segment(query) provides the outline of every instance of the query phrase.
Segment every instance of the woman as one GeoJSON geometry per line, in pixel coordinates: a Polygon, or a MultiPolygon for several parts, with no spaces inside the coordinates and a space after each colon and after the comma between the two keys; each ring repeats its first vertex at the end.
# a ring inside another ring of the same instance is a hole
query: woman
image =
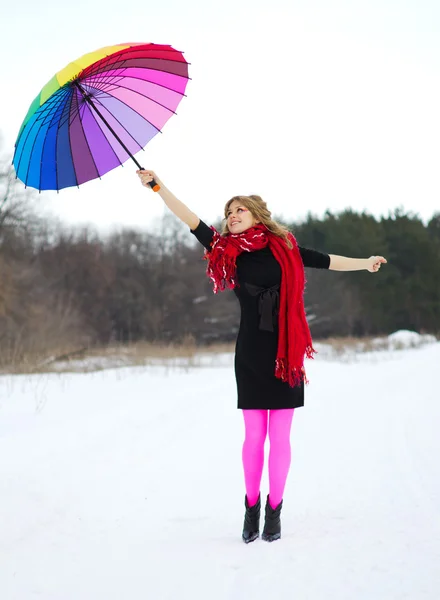
{"type": "Polygon", "coordinates": [[[291,462],[290,431],[294,410],[304,405],[304,355],[312,358],[314,351],[303,305],[304,280],[304,267],[321,268],[342,271],[368,270],[375,273],[386,260],[379,255],[365,259],[357,259],[325,254],[298,246],[293,235],[273,220],[265,202],[258,196],[237,196],[228,201],[225,207],[225,222],[222,235],[204,223],[166,188],[153,171],[143,170],[137,172],[144,187],[154,179],[160,186],[159,194],[170,210],[187,225],[206,250],[205,257],[208,262],[207,273],[212,280],[215,292],[228,288],[233,289],[240,303],[241,313],[240,327],[236,343],[235,366],[239,408],[244,412],[245,436],[242,453],[245,481],[245,514],[242,538],[245,543],[253,542],[259,535],[260,523],[260,485],[264,462],[264,444],[268,432],[270,443],[269,465],[269,493],[266,500],[264,526],[261,538],[270,542],[281,538],[281,523],[280,516],[285,485],[291,462]]]}

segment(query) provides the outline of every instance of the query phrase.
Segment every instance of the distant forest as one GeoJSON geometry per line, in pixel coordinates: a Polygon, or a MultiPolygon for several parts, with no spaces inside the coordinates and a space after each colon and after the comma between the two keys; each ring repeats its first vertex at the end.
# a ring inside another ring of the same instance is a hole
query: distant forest
{"type": "MultiPolygon", "coordinates": [[[[232,291],[213,295],[211,284],[205,275],[206,263],[203,259],[203,248],[180,222],[172,214],[166,215],[157,231],[124,230],[105,238],[88,229],[74,230],[41,219],[33,211],[33,194],[24,194],[22,183],[16,181],[11,167],[4,161],[0,168],[0,366],[35,354],[45,356],[82,347],[143,340],[161,343],[178,342],[190,338],[199,344],[228,341],[235,339],[239,322],[238,303],[232,291]]],[[[388,263],[375,276],[366,271],[346,273],[306,270],[307,283],[305,297],[307,314],[314,337],[354,336],[358,337],[387,334],[402,328],[440,336],[440,213],[435,214],[426,225],[417,215],[399,209],[379,220],[370,215],[347,210],[337,214],[328,212],[321,218],[310,215],[304,223],[285,223],[296,236],[300,245],[335,254],[357,257],[379,254],[388,258],[388,263]]]]}

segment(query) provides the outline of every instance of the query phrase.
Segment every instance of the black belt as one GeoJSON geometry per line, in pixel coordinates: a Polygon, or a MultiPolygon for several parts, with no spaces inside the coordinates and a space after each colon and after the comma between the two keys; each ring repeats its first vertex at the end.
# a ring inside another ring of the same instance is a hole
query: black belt
{"type": "Polygon", "coordinates": [[[279,303],[279,293],[280,285],[278,284],[269,288],[260,287],[249,283],[245,283],[246,288],[251,296],[259,296],[258,307],[260,318],[259,329],[273,332],[278,319],[279,303]]]}

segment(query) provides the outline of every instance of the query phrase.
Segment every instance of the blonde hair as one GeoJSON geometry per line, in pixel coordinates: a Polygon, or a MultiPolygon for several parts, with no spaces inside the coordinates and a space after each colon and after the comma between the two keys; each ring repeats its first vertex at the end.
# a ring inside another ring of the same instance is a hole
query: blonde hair
{"type": "Polygon", "coordinates": [[[258,195],[251,195],[249,196],[235,196],[228,201],[225,206],[224,211],[225,216],[222,231],[223,236],[229,232],[227,221],[227,213],[232,202],[237,201],[242,205],[249,210],[255,219],[265,225],[270,232],[284,239],[290,250],[293,246],[288,237],[289,230],[271,218],[271,212],[268,210],[266,202],[258,195]]]}

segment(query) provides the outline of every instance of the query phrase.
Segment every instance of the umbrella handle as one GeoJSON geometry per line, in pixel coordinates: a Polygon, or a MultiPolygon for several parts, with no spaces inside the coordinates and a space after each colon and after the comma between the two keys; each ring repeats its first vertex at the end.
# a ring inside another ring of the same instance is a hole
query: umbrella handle
{"type": "Polygon", "coordinates": [[[161,189],[159,184],[153,179],[149,184],[152,189],[154,192],[158,192],[161,189]]]}

